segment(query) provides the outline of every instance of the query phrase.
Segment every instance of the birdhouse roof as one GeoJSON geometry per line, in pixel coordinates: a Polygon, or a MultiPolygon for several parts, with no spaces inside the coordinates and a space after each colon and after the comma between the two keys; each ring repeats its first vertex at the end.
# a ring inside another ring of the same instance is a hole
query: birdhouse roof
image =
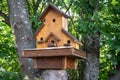
{"type": "Polygon", "coordinates": [[[36,32],[35,31],[34,38],[35,38],[40,31],[44,26],[46,24],[43,23],[36,32]]]}
{"type": "Polygon", "coordinates": [[[39,18],[40,20],[44,20],[43,19],[51,9],[52,9],[59,14],[60,14],[66,18],[72,18],[66,14],[58,8],[50,3],[48,5],[42,13],[40,17],[39,18]]]}
{"type": "Polygon", "coordinates": [[[49,37],[53,36],[57,41],[60,41],[60,38],[52,32],[46,37],[45,42],[47,42],[49,38],[49,37]]]}
{"type": "Polygon", "coordinates": [[[70,38],[75,42],[81,45],[83,44],[78,40],[78,39],[73,36],[68,32],[66,30],[62,29],[62,32],[70,38]]]}

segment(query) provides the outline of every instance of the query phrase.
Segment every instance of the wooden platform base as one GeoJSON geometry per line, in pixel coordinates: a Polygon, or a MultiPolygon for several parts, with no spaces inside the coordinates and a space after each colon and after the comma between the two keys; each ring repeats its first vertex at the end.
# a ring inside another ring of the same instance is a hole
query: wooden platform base
{"type": "Polygon", "coordinates": [[[55,47],[45,48],[35,49],[37,48],[33,49],[26,49],[22,51],[22,57],[32,58],[37,57],[47,57],[60,56],[67,56],[75,58],[84,58],[85,60],[86,56],[86,53],[84,52],[85,51],[79,50],[71,46],[67,47],[55,47]]]}
{"type": "Polygon", "coordinates": [[[76,64],[75,66],[76,62],[75,59],[67,57],[41,57],[43,58],[38,58],[34,59],[34,68],[37,69],[45,69],[49,70],[48,69],[58,70],[62,69],[60,70],[65,69],[76,69],[76,64]]]}
{"type": "Polygon", "coordinates": [[[27,49],[22,51],[22,57],[25,58],[32,58],[34,61],[34,68],[39,69],[76,69],[76,65],[75,62],[76,64],[76,59],[80,58],[85,59],[86,57],[86,53],[73,47],[69,46],[70,47],[52,47],[48,48],[34,49],[27,49]]]}

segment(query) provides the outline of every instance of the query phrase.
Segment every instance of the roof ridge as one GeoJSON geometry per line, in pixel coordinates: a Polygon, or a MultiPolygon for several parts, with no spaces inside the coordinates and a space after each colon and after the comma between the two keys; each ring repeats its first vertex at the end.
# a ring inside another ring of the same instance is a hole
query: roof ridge
{"type": "Polygon", "coordinates": [[[55,33],[51,32],[50,32],[45,39],[45,42],[50,38],[48,37],[52,36],[56,38],[56,40],[60,41],[60,39],[55,33]]]}
{"type": "Polygon", "coordinates": [[[44,10],[41,14],[42,15],[38,18],[41,20],[44,18],[45,14],[46,12],[47,14],[47,11],[51,10],[48,8],[51,8],[55,10],[57,12],[67,18],[71,18],[72,17],[66,14],[60,9],[55,6],[51,3],[48,3],[48,4],[44,10]]]}

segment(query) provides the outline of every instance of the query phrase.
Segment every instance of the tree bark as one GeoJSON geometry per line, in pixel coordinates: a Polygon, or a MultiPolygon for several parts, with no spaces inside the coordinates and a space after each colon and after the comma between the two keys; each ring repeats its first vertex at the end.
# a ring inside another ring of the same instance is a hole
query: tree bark
{"type": "MultiPolygon", "coordinates": [[[[28,13],[26,9],[26,0],[7,0],[9,13],[10,21],[11,28],[12,28],[15,41],[15,44],[16,48],[19,61],[22,74],[23,79],[32,80],[36,80],[37,72],[34,71],[33,67],[33,63],[32,59],[28,59],[28,58],[25,59],[20,57],[21,55],[21,51],[22,49],[35,48],[35,43],[34,41],[32,29],[30,24],[29,17],[28,13]]],[[[67,74],[65,70],[46,70],[42,72],[41,75],[41,80],[67,80],[67,74]]]]}
{"type": "Polygon", "coordinates": [[[33,37],[32,29],[29,21],[29,17],[26,9],[25,2],[26,4],[25,0],[7,0],[8,6],[9,10],[8,8],[10,20],[11,29],[12,28],[15,41],[15,44],[16,48],[19,61],[22,74],[23,79],[27,78],[33,80],[34,80],[35,76],[36,78],[34,71],[33,66],[32,68],[33,64],[33,61],[30,59],[24,59],[20,57],[21,55],[21,51],[22,49],[35,48],[35,43],[33,37]]]}
{"type": "Polygon", "coordinates": [[[40,79],[43,80],[67,80],[67,74],[66,70],[46,70],[42,72],[41,77],[40,79]]]}
{"type": "Polygon", "coordinates": [[[100,34],[99,33],[95,33],[97,34],[93,36],[94,35],[90,35],[85,38],[84,39],[84,45],[83,49],[85,50],[87,54],[86,55],[86,60],[87,61],[83,62],[83,68],[82,66],[83,70],[83,74],[84,78],[83,76],[82,80],[98,80],[99,68],[99,46],[100,34]]]}
{"type": "Polygon", "coordinates": [[[109,79],[110,80],[120,80],[120,69],[118,69],[115,75],[110,76],[109,79]]]}

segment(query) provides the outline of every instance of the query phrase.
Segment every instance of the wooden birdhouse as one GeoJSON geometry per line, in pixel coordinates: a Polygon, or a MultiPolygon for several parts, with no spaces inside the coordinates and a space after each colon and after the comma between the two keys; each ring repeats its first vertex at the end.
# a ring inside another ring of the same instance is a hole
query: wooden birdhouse
{"type": "Polygon", "coordinates": [[[67,69],[67,68],[71,69],[75,69],[76,63],[75,65],[75,60],[79,58],[84,58],[85,60],[86,55],[84,51],[79,50],[79,47],[81,44],[77,39],[68,32],[68,26],[67,19],[71,17],[67,15],[59,9],[53,5],[52,4],[48,4],[48,5],[43,12],[39,18],[43,23],[35,34],[34,37],[36,40],[36,49],[31,49],[23,50],[22,57],[33,58],[34,62],[34,68],[43,69],[67,69]]]}

